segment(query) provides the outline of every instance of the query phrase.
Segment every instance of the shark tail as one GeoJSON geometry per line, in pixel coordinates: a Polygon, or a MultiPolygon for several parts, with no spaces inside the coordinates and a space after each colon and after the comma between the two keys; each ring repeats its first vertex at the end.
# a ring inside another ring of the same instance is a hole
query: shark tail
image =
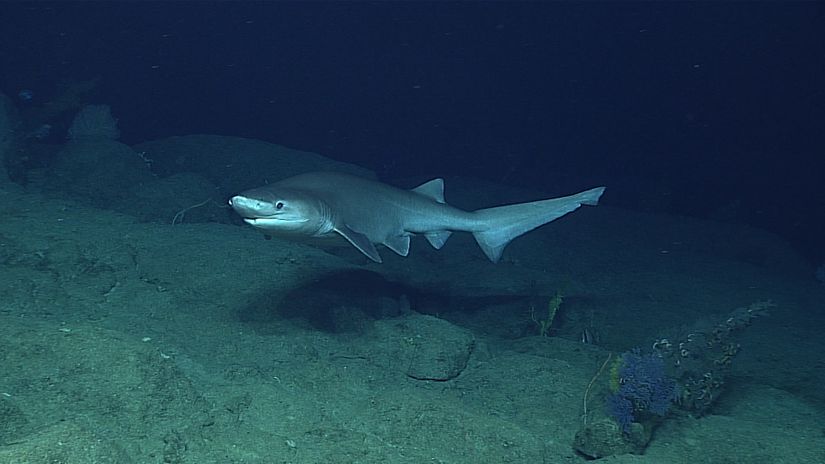
{"type": "Polygon", "coordinates": [[[510,241],[538,227],[561,217],[577,209],[582,205],[596,205],[605,188],[598,187],[569,196],[478,210],[473,213],[478,216],[477,220],[481,225],[480,229],[473,232],[473,236],[488,258],[493,262],[498,262],[504,249],[510,241]]]}

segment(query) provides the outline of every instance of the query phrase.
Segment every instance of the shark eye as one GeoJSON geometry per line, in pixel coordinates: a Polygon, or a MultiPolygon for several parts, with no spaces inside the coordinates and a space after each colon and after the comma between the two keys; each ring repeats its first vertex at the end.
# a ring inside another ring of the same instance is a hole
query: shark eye
{"type": "Polygon", "coordinates": [[[284,203],[279,201],[279,202],[276,203],[275,207],[278,211],[279,210],[283,209],[284,205],[284,203]]]}

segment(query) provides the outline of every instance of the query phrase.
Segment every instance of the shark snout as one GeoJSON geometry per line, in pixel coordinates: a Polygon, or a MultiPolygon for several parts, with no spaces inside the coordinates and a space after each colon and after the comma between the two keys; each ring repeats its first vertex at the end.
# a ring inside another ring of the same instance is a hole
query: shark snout
{"type": "Polygon", "coordinates": [[[252,198],[246,197],[242,195],[236,195],[229,199],[228,203],[238,214],[244,218],[253,218],[265,216],[268,216],[267,210],[271,209],[271,205],[267,202],[252,198]]]}

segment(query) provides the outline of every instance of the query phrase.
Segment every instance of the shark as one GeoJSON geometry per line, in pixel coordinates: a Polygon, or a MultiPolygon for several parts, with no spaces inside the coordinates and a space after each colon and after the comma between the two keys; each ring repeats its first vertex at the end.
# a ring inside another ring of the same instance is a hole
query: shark
{"type": "Polygon", "coordinates": [[[505,247],[514,239],[538,227],[555,220],[585,205],[597,205],[605,187],[597,187],[568,196],[467,211],[450,206],[444,201],[444,180],[438,177],[408,191],[381,182],[340,172],[308,172],[231,196],[228,203],[246,223],[270,236],[299,240],[340,236],[374,262],[381,263],[382,259],[375,245],[382,245],[401,256],[408,256],[411,236],[422,235],[436,249],[441,249],[453,232],[470,232],[490,262],[499,262],[505,247]]]}

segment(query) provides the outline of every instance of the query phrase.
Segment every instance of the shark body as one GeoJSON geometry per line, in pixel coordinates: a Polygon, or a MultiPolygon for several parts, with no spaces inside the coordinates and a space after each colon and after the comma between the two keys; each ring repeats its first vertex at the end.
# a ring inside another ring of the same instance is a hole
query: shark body
{"type": "Polygon", "coordinates": [[[448,205],[444,202],[443,179],[434,179],[411,190],[400,189],[383,183],[338,172],[312,172],[299,175],[262,187],[249,190],[232,197],[228,203],[247,223],[269,235],[299,239],[340,235],[361,252],[375,262],[383,262],[375,246],[380,243],[403,257],[409,254],[411,235],[424,235],[434,248],[440,249],[453,231],[471,232],[490,261],[497,262],[507,244],[518,236],[571,212],[583,205],[596,205],[605,187],[599,187],[563,197],[489,208],[468,212],[448,205]]]}

